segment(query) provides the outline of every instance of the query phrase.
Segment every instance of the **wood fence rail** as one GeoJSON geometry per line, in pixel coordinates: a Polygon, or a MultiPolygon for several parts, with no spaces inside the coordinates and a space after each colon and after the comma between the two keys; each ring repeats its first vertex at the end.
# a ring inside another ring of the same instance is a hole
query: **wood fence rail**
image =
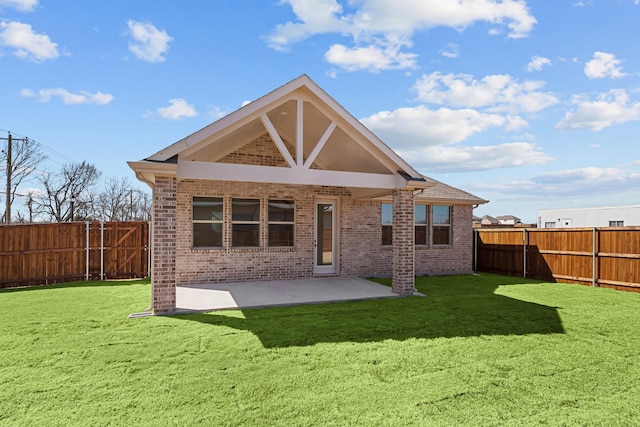
{"type": "Polygon", "coordinates": [[[0,225],[0,288],[58,283],[80,280],[98,280],[148,277],[149,265],[149,224],[145,222],[69,222],[61,223],[0,225]]]}
{"type": "Polygon", "coordinates": [[[474,229],[474,270],[568,283],[575,283],[635,292],[640,292],[640,227],[632,227],[606,228],[543,229],[474,229]]]}

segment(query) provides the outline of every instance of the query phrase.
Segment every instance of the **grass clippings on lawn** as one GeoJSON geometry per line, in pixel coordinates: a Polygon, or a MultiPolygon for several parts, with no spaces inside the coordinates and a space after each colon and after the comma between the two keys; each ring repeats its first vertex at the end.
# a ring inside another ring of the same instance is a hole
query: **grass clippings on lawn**
{"type": "Polygon", "coordinates": [[[638,423],[640,412],[640,338],[638,334],[640,295],[574,285],[540,283],[524,279],[487,275],[417,278],[416,286],[427,298],[419,297],[132,319],[126,317],[147,307],[151,290],[148,282],[82,283],[0,291],[0,425],[324,425],[630,425],[638,423]]]}

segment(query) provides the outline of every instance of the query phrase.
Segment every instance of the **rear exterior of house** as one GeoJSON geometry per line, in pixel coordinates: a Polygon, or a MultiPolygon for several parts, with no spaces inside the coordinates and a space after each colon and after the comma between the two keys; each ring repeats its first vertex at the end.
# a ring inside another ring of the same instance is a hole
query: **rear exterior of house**
{"type": "Polygon", "coordinates": [[[472,270],[472,207],[486,201],[419,174],[348,113],[306,76],[301,76],[262,98],[142,161],[130,163],[136,174],[153,188],[152,306],[155,313],[175,311],[175,287],[186,284],[323,277],[359,277],[392,276],[394,292],[404,295],[412,294],[414,275],[468,273],[472,270]]]}

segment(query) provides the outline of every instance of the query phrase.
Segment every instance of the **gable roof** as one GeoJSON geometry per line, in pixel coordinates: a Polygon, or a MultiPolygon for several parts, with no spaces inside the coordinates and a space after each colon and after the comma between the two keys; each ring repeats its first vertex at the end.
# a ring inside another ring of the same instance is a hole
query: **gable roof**
{"type": "Polygon", "coordinates": [[[434,180],[425,178],[331,97],[305,74],[295,79],[192,134],[160,150],[141,161],[128,163],[139,179],[153,185],[156,176],[163,175],[175,176],[179,179],[199,179],[342,186],[350,189],[355,198],[372,198],[388,195],[396,188],[423,189],[438,187],[443,200],[457,198],[483,203],[481,199],[434,180]],[[282,159],[278,165],[230,164],[223,159],[268,134],[273,144],[275,153],[282,159]]]}

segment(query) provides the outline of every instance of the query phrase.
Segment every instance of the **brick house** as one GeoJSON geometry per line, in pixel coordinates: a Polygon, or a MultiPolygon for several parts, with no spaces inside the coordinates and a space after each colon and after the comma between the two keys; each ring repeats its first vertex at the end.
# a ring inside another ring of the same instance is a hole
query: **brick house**
{"type": "Polygon", "coordinates": [[[415,274],[469,273],[472,269],[472,208],[485,200],[421,175],[305,75],[294,80],[189,136],[138,162],[129,162],[137,177],[153,188],[152,253],[152,308],[155,313],[170,312],[176,308],[176,286],[199,283],[324,277],[391,276],[394,291],[402,295],[413,293],[415,274]]]}

